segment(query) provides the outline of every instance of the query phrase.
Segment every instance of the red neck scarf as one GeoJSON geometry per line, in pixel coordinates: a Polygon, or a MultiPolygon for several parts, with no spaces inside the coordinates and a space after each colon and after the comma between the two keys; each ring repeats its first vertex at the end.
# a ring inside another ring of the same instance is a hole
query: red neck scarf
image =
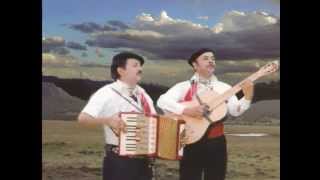
{"type": "Polygon", "coordinates": [[[151,110],[147,100],[143,94],[142,92],[140,98],[144,113],[144,114],[149,115],[151,114],[151,110]]]}
{"type": "Polygon", "coordinates": [[[191,85],[190,89],[188,90],[183,100],[182,99],[182,103],[184,101],[191,101],[193,97],[193,96],[197,91],[197,84],[196,82],[192,82],[191,85]]]}

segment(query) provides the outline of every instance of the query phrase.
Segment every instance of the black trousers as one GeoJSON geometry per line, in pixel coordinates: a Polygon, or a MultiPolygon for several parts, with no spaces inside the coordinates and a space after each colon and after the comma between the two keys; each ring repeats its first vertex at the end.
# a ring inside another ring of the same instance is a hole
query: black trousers
{"type": "Polygon", "coordinates": [[[149,159],[145,158],[136,158],[122,157],[111,151],[107,151],[106,154],[107,154],[103,161],[103,180],[151,180],[152,178],[152,169],[149,165],[149,159]]]}
{"type": "Polygon", "coordinates": [[[193,144],[187,145],[184,149],[184,154],[182,159],[180,162],[180,180],[201,180],[203,175],[205,180],[224,180],[225,178],[227,163],[227,153],[226,140],[225,135],[210,139],[204,136],[201,140],[193,144]]]}

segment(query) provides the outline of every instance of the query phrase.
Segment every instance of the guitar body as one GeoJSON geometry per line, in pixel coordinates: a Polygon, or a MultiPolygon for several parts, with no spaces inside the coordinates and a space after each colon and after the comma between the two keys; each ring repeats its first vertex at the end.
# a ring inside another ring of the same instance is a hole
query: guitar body
{"type": "MultiPolygon", "coordinates": [[[[226,114],[227,112],[227,108],[226,103],[222,102],[224,103],[219,104],[210,114],[209,117],[211,121],[210,122],[206,119],[204,117],[202,118],[197,118],[189,116],[183,115],[167,114],[170,118],[177,119],[181,119],[185,121],[186,123],[186,131],[187,137],[186,144],[191,144],[196,142],[201,139],[209,126],[212,122],[216,122],[223,118],[226,114]]],[[[212,102],[214,103],[214,99],[218,97],[220,95],[216,92],[211,90],[205,92],[200,95],[199,96],[202,102],[210,106],[213,105],[212,102]]],[[[198,102],[195,97],[194,100],[180,103],[182,104],[186,107],[194,107],[199,105],[199,102],[198,102]]]]}

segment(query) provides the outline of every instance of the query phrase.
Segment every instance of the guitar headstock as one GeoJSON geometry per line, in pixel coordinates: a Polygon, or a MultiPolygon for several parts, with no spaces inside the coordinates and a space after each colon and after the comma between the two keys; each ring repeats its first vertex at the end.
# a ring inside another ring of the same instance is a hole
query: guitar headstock
{"type": "Polygon", "coordinates": [[[279,61],[274,61],[267,63],[267,64],[260,68],[258,72],[259,72],[260,76],[264,76],[272,73],[277,71],[279,68],[279,61]]]}

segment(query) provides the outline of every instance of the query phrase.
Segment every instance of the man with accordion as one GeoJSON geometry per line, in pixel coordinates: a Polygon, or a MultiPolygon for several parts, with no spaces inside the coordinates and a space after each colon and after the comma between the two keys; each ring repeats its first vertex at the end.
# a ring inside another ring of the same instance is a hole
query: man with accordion
{"type": "Polygon", "coordinates": [[[120,117],[121,112],[135,112],[148,115],[151,114],[156,114],[152,99],[150,97],[137,83],[140,81],[142,73],[142,67],[144,63],[144,59],[140,56],[129,52],[122,52],[113,57],[111,68],[111,75],[115,82],[104,86],[95,92],[90,98],[90,99],[79,115],[78,120],[81,124],[103,125],[106,145],[105,149],[106,155],[103,161],[103,180],[152,180],[152,169],[150,165],[150,159],[144,156],[143,157],[129,156],[119,156],[119,133],[128,131],[128,126],[120,117]]]}

